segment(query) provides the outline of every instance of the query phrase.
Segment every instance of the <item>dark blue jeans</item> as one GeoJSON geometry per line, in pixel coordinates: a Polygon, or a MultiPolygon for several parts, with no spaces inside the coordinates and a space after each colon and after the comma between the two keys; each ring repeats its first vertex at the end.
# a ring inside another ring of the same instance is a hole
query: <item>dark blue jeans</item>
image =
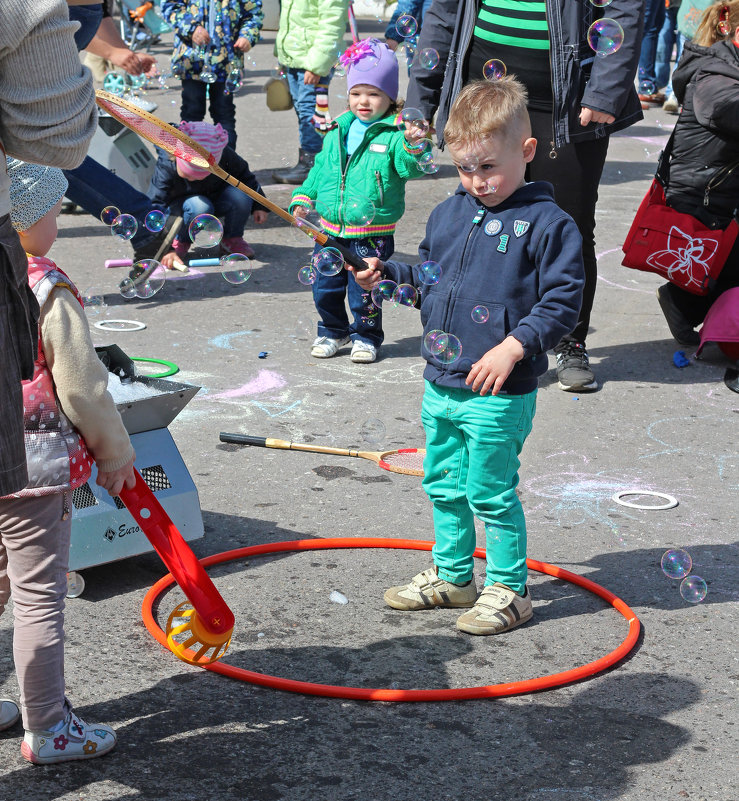
{"type": "Polygon", "coordinates": [[[102,3],[90,5],[77,5],[69,6],[69,20],[80,22],[81,26],[75,33],[74,38],[76,47],[78,51],[85,49],[94,37],[103,18],[103,8],[102,3]]]}
{"type": "Polygon", "coordinates": [[[656,83],[656,54],[659,34],[665,18],[665,5],[664,0],[646,0],[645,7],[645,22],[639,61],[638,70],[640,80],[650,80],[656,83]]]}
{"type": "Polygon", "coordinates": [[[80,166],[72,170],[63,170],[69,185],[65,194],[68,199],[100,220],[101,211],[107,206],[114,205],[123,213],[131,214],[138,220],[138,230],[130,242],[135,251],[153,240],[156,235],[145,228],[144,222],[147,214],[155,207],[149,197],[142,193],[99,163],[88,156],[84,160],[80,166]]]}
{"type": "MultiPolygon", "coordinates": [[[[299,146],[308,153],[317,153],[322,149],[323,139],[316,129],[313,124],[316,102],[316,85],[304,84],[304,77],[305,71],[289,67],[286,71],[286,76],[290,92],[298,119],[299,129],[299,146]]],[[[330,76],[320,78],[319,85],[328,86],[330,76]]]]}
{"type": "Polygon", "coordinates": [[[207,84],[201,81],[188,78],[182,78],[182,99],[180,115],[182,121],[204,121],[207,101],[209,112],[214,124],[220,123],[229,135],[228,145],[235,150],[237,136],[235,128],[235,107],[232,94],[225,92],[225,82],[218,82],[207,84]]]}
{"type": "MultiPolygon", "coordinates": [[[[173,202],[170,207],[171,213],[180,214],[183,218],[182,232],[187,231],[192,220],[197,216],[204,213],[223,218],[224,224],[223,239],[243,236],[245,226],[252,209],[253,200],[240,190],[228,184],[224,184],[223,190],[217,195],[208,197],[201,195],[192,195],[184,201],[173,202]]],[[[181,239],[186,235],[183,233],[177,237],[181,239]]]]}
{"type": "MultiPolygon", "coordinates": [[[[312,287],[315,306],[321,318],[317,327],[318,335],[338,339],[350,336],[352,341],[361,340],[378,347],[382,344],[384,337],[381,312],[372,302],[370,295],[359,287],[352,273],[342,269],[336,276],[319,275],[312,287]],[[353,323],[349,323],[345,302],[346,297],[353,317],[353,323]]],[[[375,256],[382,260],[389,259],[394,250],[394,238],[391,236],[362,239],[353,239],[335,238],[338,242],[361,257],[375,256]]],[[[323,247],[315,244],[314,255],[323,247]]]]}

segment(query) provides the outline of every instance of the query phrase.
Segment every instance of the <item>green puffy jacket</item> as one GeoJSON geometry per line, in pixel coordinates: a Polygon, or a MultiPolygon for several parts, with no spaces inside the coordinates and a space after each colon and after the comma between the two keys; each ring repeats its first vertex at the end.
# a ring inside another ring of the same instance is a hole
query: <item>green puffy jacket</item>
{"type": "Polygon", "coordinates": [[[275,46],[275,51],[280,64],[286,67],[310,71],[320,76],[327,76],[345,48],[343,38],[347,23],[348,0],[282,0],[279,25],[275,46]]]}
{"type": "Polygon", "coordinates": [[[337,126],[325,136],[322,149],[316,156],[315,163],[304,184],[293,191],[290,210],[299,205],[309,207],[314,206],[323,219],[326,230],[336,235],[351,238],[392,235],[405,209],[405,184],[407,180],[423,177],[418,165],[418,156],[408,153],[404,147],[404,133],[395,126],[396,115],[389,115],[368,127],[361,143],[348,159],[346,147],[347,133],[355,117],[350,111],[336,118],[337,126]]]}

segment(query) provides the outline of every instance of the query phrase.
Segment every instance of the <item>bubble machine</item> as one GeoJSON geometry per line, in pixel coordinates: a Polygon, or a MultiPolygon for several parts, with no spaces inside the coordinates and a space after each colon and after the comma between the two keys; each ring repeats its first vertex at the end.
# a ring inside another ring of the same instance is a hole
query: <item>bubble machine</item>
{"type": "MultiPolygon", "coordinates": [[[[165,379],[136,376],[133,363],[119,347],[113,345],[95,348],[110,372],[121,376],[129,385],[149,388],[149,396],[116,403],[136,453],[135,465],[142,477],[185,540],[189,541],[205,536],[197,489],[167,427],[197,393],[201,387],[165,379]]],[[[84,580],[78,571],[145,553],[153,552],[154,548],[120,498],[114,498],[96,484],[96,469],[94,464],[90,480],[72,492],[73,511],[68,583],[68,597],[78,597],[84,589],[84,580]]]]}

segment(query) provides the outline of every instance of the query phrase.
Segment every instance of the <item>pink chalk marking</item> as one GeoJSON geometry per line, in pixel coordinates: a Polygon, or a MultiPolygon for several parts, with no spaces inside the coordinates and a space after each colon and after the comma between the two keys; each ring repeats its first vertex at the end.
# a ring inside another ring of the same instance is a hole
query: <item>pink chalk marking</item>
{"type": "Polygon", "coordinates": [[[208,398],[216,400],[219,399],[229,399],[259,394],[265,392],[281,388],[287,385],[287,381],[279,374],[275,372],[267,370],[260,370],[257,376],[241,386],[236,388],[219,393],[209,395],[208,398]]]}

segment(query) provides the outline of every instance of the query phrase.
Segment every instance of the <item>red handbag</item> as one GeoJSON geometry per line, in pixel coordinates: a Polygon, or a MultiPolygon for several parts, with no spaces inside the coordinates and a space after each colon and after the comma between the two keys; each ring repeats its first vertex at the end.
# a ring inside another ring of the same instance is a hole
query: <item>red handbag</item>
{"type": "MultiPolygon", "coordinates": [[[[672,283],[696,295],[707,295],[720,273],[739,234],[739,226],[734,219],[725,229],[710,229],[691,214],[681,213],[666,205],[665,198],[670,156],[674,132],[661,155],[657,172],[647,193],[640,205],[622,248],[624,252],[623,266],[659,274],[672,283]]],[[[712,189],[720,184],[739,164],[737,162],[721,169],[713,176],[706,187],[706,199],[712,189]]]]}

